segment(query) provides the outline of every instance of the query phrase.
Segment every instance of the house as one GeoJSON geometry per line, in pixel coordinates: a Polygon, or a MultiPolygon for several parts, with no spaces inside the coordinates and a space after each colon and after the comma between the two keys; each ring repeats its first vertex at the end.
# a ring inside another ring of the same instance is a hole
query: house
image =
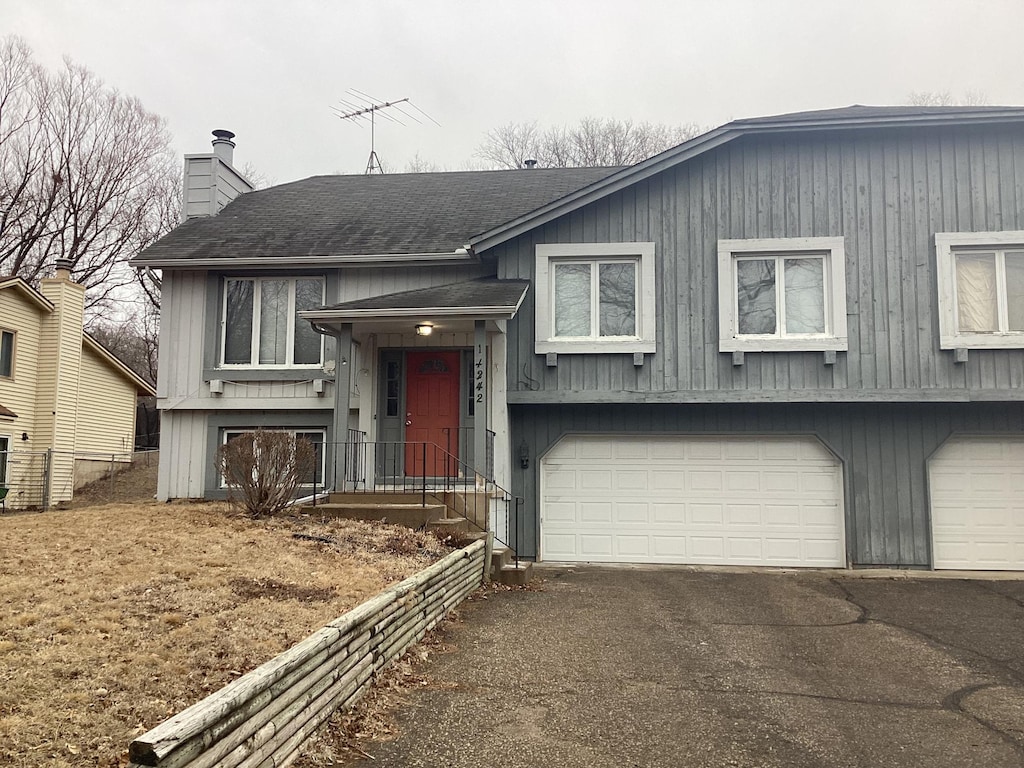
{"type": "Polygon", "coordinates": [[[154,388],[83,330],[85,288],[71,280],[69,263],[58,261],[55,276],[41,281],[38,290],[19,277],[0,277],[0,487],[9,489],[6,508],[45,507],[71,499],[75,488],[109,470],[112,462],[119,464],[129,461],[134,445],[136,396],[154,394],[154,388]]]}
{"type": "Polygon", "coordinates": [[[259,426],[292,431],[324,443],[323,481],[340,489],[369,476],[370,486],[406,475],[435,479],[454,473],[409,446],[433,444],[524,500],[508,533],[520,555],[543,560],[839,567],[1023,569],[1024,553],[1024,107],[854,107],[734,121],[632,167],[380,176],[318,177],[237,197],[216,215],[190,219],[136,260],[165,271],[159,397],[163,420],[160,497],[202,497],[222,493],[213,464],[215,449],[235,432],[259,426]],[[391,460],[352,470],[349,449],[358,442],[396,446],[391,460]]]}

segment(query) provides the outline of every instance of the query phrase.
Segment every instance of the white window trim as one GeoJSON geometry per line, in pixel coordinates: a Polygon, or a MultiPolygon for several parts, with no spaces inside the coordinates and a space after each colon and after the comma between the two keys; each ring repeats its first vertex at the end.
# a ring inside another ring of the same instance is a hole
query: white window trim
{"type": "Polygon", "coordinates": [[[11,366],[10,375],[7,375],[0,371],[0,379],[11,381],[15,379],[18,338],[18,333],[13,329],[4,327],[0,327],[0,335],[5,334],[10,334],[12,338],[11,345],[11,359],[10,357],[11,366]]]}
{"type": "MultiPolygon", "coordinates": [[[[229,435],[250,433],[260,429],[265,432],[281,432],[289,434],[294,438],[298,434],[320,433],[323,437],[321,444],[324,448],[320,453],[321,468],[320,468],[321,478],[326,478],[326,456],[327,452],[326,429],[313,427],[309,428],[261,427],[231,427],[229,428],[222,428],[220,442],[222,446],[227,444],[229,435]]],[[[218,473],[218,488],[223,489],[229,488],[224,476],[218,473]]],[[[312,487],[313,483],[301,483],[299,487],[312,487]]]]}
{"type": "Polygon", "coordinates": [[[1017,331],[985,333],[970,332],[962,333],[957,332],[956,317],[957,300],[956,287],[955,252],[959,249],[968,250],[1003,249],[1016,246],[1024,247],[1024,231],[998,231],[994,232],[971,232],[935,233],[940,341],[940,349],[1004,349],[1024,347],[1024,332],[1017,331]]]}
{"type": "Polygon", "coordinates": [[[298,364],[291,363],[279,364],[259,364],[259,320],[261,299],[260,283],[267,281],[287,281],[291,283],[288,304],[289,331],[286,340],[286,359],[294,359],[295,324],[300,321],[295,314],[296,287],[294,283],[298,280],[308,280],[319,279],[321,283],[321,302],[325,302],[326,280],[322,275],[301,275],[297,276],[242,276],[225,278],[221,311],[220,356],[219,367],[230,369],[249,369],[253,368],[268,369],[298,369],[318,368],[323,366],[325,353],[323,335],[320,336],[320,358],[318,362],[298,364]],[[244,282],[249,281],[254,282],[253,301],[253,319],[250,345],[250,363],[227,363],[224,359],[226,351],[228,284],[234,282],[244,282]]]}
{"type": "Polygon", "coordinates": [[[656,348],[655,244],[651,242],[543,244],[536,246],[535,313],[535,353],[540,354],[554,353],[565,354],[608,353],[654,353],[656,348]],[[637,260],[637,305],[636,309],[637,335],[629,338],[613,337],[606,340],[599,338],[566,339],[554,337],[552,262],[567,261],[607,261],[616,260],[637,260]]]}
{"type": "Polygon", "coordinates": [[[7,447],[5,451],[0,451],[0,487],[11,488],[10,461],[10,455],[13,450],[13,435],[5,433],[0,433],[0,439],[6,440],[7,447]]]}
{"type": "Polygon", "coordinates": [[[845,246],[843,237],[808,237],[804,238],[726,239],[718,240],[719,328],[719,348],[720,352],[825,351],[843,351],[848,350],[845,263],[845,246]],[[737,322],[738,308],[736,257],[767,256],[800,256],[801,252],[810,255],[824,255],[825,333],[784,336],[739,335],[737,322]]]}

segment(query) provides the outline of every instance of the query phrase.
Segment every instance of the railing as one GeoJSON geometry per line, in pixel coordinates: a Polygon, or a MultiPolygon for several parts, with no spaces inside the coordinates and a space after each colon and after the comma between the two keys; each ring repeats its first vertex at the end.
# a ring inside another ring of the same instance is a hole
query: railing
{"type": "MultiPolygon", "coordinates": [[[[447,427],[442,429],[445,436],[444,448],[450,454],[458,457],[460,461],[471,466],[475,466],[475,428],[471,425],[461,427],[447,427]]],[[[495,432],[486,429],[485,456],[484,464],[486,478],[494,478],[494,448],[495,432]]]]}
{"type": "Polygon", "coordinates": [[[317,447],[326,453],[326,482],[317,476],[313,478],[315,506],[318,486],[333,489],[334,493],[376,495],[415,494],[424,507],[431,501],[442,503],[479,531],[491,531],[496,539],[515,553],[522,534],[520,522],[523,499],[512,494],[497,483],[439,445],[427,442],[374,442],[365,440],[362,433],[356,433],[358,440],[341,443],[327,443],[317,447]]]}

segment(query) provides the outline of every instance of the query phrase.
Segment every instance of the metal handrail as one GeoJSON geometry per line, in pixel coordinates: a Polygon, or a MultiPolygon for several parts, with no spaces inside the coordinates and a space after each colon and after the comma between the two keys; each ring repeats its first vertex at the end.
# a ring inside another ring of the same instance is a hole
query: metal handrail
{"type": "MultiPolygon", "coordinates": [[[[519,561],[517,547],[511,543],[520,541],[520,509],[525,501],[505,489],[495,481],[436,443],[415,441],[367,441],[361,439],[355,442],[324,443],[322,449],[341,459],[340,468],[328,460],[328,471],[332,481],[323,483],[323,487],[332,487],[336,493],[367,494],[418,494],[421,506],[427,506],[428,496],[442,502],[477,530],[493,534],[496,540],[513,551],[517,566],[519,561]],[[461,490],[466,491],[462,496],[463,509],[454,508],[444,500],[437,498],[437,492],[456,493],[461,490]],[[341,472],[341,483],[332,473],[341,472]],[[504,520],[499,519],[500,509],[504,510],[504,520]],[[352,472],[352,466],[360,468],[359,472],[352,472]]],[[[314,504],[316,495],[316,480],[314,476],[314,504]]]]}

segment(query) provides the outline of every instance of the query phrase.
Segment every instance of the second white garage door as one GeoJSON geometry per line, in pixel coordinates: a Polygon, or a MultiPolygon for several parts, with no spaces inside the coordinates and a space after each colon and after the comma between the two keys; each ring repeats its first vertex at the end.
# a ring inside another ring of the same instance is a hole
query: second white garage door
{"type": "Polygon", "coordinates": [[[812,437],[638,436],[564,436],[541,461],[541,560],[566,561],[840,567],[846,565],[841,470],[837,459],[812,437]]]}
{"type": "Polygon", "coordinates": [[[934,568],[945,569],[1024,570],[1024,439],[1017,437],[954,437],[943,446],[929,462],[934,568]]]}

